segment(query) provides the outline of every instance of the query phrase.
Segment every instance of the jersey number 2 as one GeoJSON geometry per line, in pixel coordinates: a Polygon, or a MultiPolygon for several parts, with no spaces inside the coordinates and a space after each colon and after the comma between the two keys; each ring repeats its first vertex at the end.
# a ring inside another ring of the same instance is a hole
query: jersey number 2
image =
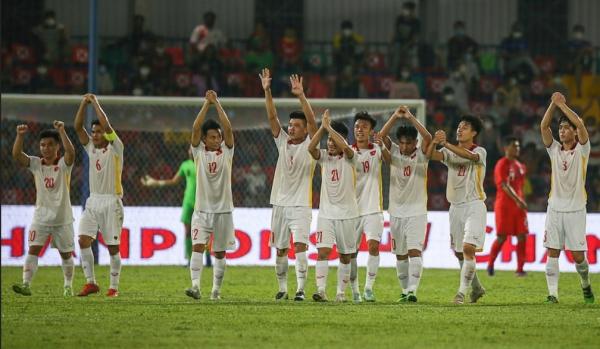
{"type": "Polygon", "coordinates": [[[49,177],[45,177],[47,178],[44,178],[45,188],[54,188],[55,184],[54,182],[54,178],[49,177]]]}
{"type": "Polygon", "coordinates": [[[335,169],[331,171],[331,181],[334,182],[339,181],[339,175],[337,169],[335,169]]]}

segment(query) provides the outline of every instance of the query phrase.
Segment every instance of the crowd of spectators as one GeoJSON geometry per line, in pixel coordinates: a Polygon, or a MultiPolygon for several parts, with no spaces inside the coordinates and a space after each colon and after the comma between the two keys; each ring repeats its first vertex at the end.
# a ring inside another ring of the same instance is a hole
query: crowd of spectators
{"type": "MultiPolygon", "coordinates": [[[[427,100],[427,125],[430,130],[443,129],[452,134],[458,119],[464,112],[480,115],[484,121],[484,129],[477,139],[489,151],[486,190],[489,196],[488,207],[492,207],[495,190],[492,177],[492,167],[502,154],[501,138],[510,134],[521,138],[522,158],[529,172],[525,190],[532,211],[545,209],[549,187],[549,163],[539,136],[539,122],[552,92],[559,91],[567,96],[567,101],[584,120],[589,131],[592,147],[589,173],[600,173],[600,85],[597,69],[599,57],[593,46],[585,37],[585,27],[574,25],[567,42],[557,46],[556,54],[532,55],[522,24],[515,23],[505,38],[494,47],[481,45],[469,35],[468,23],[457,21],[453,27],[453,34],[446,43],[433,45],[423,40],[421,26],[414,3],[406,2],[396,21],[391,42],[384,45],[366,42],[352,21],[341,20],[339,30],[328,44],[302,42],[296,28],[288,27],[275,41],[265,22],[258,21],[247,38],[232,40],[219,27],[219,20],[213,12],[205,13],[201,24],[193,29],[188,40],[166,40],[146,29],[143,16],[135,16],[132,32],[126,37],[102,45],[98,78],[99,94],[180,96],[198,96],[208,89],[217,90],[220,96],[259,97],[263,95],[257,78],[259,69],[267,67],[275,72],[272,86],[274,97],[289,97],[287,78],[291,73],[302,73],[308,98],[422,98],[427,100]]],[[[47,11],[42,23],[20,42],[2,41],[2,76],[3,92],[82,94],[86,91],[87,48],[73,41],[52,11],[47,11]]],[[[130,205],[178,204],[179,193],[164,189],[159,192],[145,192],[138,179],[142,175],[160,168],[164,178],[171,176],[185,157],[188,137],[148,132],[123,132],[127,159],[123,177],[128,190],[124,202],[130,205]],[[155,153],[166,155],[149,167],[155,153]]],[[[277,153],[263,131],[247,130],[236,135],[238,144],[254,144],[258,146],[236,148],[235,203],[240,206],[266,206],[277,153]]],[[[19,176],[13,166],[2,166],[3,203],[32,202],[33,193],[28,176],[19,176]]],[[[446,209],[445,192],[445,169],[437,163],[429,166],[430,209],[446,209]]],[[[600,211],[600,177],[588,176],[590,210],[600,211]]],[[[15,124],[2,121],[2,156],[8,158],[15,124]]],[[[74,194],[80,195],[77,188],[81,176],[73,173],[74,194]]],[[[316,179],[314,200],[318,202],[318,183],[316,179]]]]}

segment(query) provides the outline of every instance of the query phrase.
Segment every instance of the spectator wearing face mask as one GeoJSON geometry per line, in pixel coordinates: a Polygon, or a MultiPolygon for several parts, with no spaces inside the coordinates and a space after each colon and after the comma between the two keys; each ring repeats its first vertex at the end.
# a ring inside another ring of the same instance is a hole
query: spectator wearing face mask
{"type": "Polygon", "coordinates": [[[449,69],[455,69],[460,64],[467,61],[466,56],[469,55],[469,61],[473,62],[473,57],[477,57],[478,45],[476,41],[466,34],[465,27],[465,23],[462,21],[456,21],[454,24],[454,33],[447,43],[447,65],[449,69]]]}
{"type": "Polygon", "coordinates": [[[453,97],[452,98],[459,109],[461,113],[469,113],[468,96],[468,87],[469,83],[467,77],[465,73],[465,69],[460,69],[458,68],[451,72],[450,76],[444,84],[444,88],[448,87],[452,89],[453,93],[453,97]]]}
{"type": "Polygon", "coordinates": [[[145,63],[140,66],[137,74],[133,81],[133,88],[131,94],[135,96],[150,96],[155,95],[154,90],[155,83],[154,82],[151,73],[151,67],[145,63]]]}
{"type": "Polygon", "coordinates": [[[419,19],[416,16],[416,3],[409,1],[403,4],[401,13],[396,19],[392,40],[391,61],[391,67],[398,70],[393,73],[398,73],[402,67],[407,65],[412,66],[416,65],[413,63],[416,53],[414,49],[417,42],[421,24],[419,19]]]}
{"type": "Polygon", "coordinates": [[[203,23],[195,27],[190,36],[190,40],[189,41],[195,53],[202,53],[208,45],[214,45],[217,49],[223,46],[227,41],[224,33],[219,29],[215,27],[217,17],[215,13],[211,11],[206,11],[203,16],[203,23]]]}
{"type": "Polygon", "coordinates": [[[34,29],[34,32],[42,43],[42,57],[48,64],[53,65],[63,63],[67,53],[68,45],[68,39],[65,27],[56,20],[56,15],[54,11],[49,10],[45,12],[43,22],[39,26],[34,29]]]}
{"type": "MultiPolygon", "coordinates": [[[[500,71],[506,75],[513,74],[517,76],[521,75],[525,77],[530,77],[538,74],[538,70],[529,53],[529,45],[527,40],[524,36],[523,28],[519,23],[515,23],[512,27],[510,35],[508,37],[504,38],[500,45],[500,50],[502,58],[500,66],[500,71]]],[[[529,81],[520,81],[524,83],[529,81]]]]}
{"type": "Polygon", "coordinates": [[[505,79],[503,84],[496,89],[493,98],[493,103],[495,111],[498,113],[500,119],[502,120],[506,119],[511,111],[520,110],[522,103],[522,97],[520,88],[517,80],[515,76],[510,76],[505,79]]]}
{"type": "Polygon", "coordinates": [[[344,20],[341,24],[341,31],[335,34],[333,41],[333,53],[334,63],[338,70],[338,72],[348,65],[355,67],[361,59],[363,51],[362,45],[365,39],[360,35],[354,32],[352,22],[348,20],[344,20]]]}
{"type": "Polygon", "coordinates": [[[582,95],[581,87],[582,83],[582,75],[591,73],[594,59],[594,52],[592,44],[584,38],[585,28],[583,25],[578,24],[573,27],[572,35],[567,44],[566,56],[564,57],[565,65],[567,68],[567,72],[575,76],[576,84],[576,89],[575,93],[578,98],[582,95]]]}

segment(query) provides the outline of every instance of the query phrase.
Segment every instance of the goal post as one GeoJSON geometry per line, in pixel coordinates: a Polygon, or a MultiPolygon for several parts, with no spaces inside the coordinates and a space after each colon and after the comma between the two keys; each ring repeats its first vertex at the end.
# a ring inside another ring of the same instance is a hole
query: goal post
{"type": "MultiPolygon", "coordinates": [[[[116,130],[163,131],[167,129],[174,131],[189,131],[194,118],[203,103],[204,97],[172,97],[98,96],[116,130]]],[[[63,120],[68,124],[75,114],[82,96],[63,95],[2,94],[2,118],[10,120],[30,120],[48,124],[57,119],[63,120]]],[[[318,120],[325,109],[329,109],[333,119],[353,117],[356,112],[363,110],[369,111],[379,122],[384,122],[399,105],[408,105],[420,121],[425,124],[425,100],[415,99],[309,99],[318,120]]],[[[235,98],[225,97],[220,100],[232,123],[235,130],[268,128],[264,98],[235,98]]],[[[281,120],[285,120],[290,111],[302,108],[297,98],[275,98],[274,102],[281,120]]],[[[216,115],[213,109],[209,114],[216,115]]]]}

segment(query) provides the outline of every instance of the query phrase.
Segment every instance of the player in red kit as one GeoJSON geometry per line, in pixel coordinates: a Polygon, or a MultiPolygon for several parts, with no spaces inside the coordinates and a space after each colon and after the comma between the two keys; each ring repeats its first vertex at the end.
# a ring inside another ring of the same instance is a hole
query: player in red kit
{"type": "Polygon", "coordinates": [[[519,140],[515,137],[510,136],[504,139],[504,148],[505,156],[498,161],[495,167],[494,174],[494,178],[497,190],[494,210],[495,214],[497,236],[497,240],[493,243],[487,270],[490,276],[494,276],[494,262],[502,247],[507,238],[513,235],[517,235],[517,276],[525,276],[526,274],[523,269],[525,261],[526,247],[526,238],[528,233],[527,214],[527,205],[524,199],[523,192],[523,188],[526,172],[526,166],[517,160],[520,152],[520,145],[519,140]]]}

